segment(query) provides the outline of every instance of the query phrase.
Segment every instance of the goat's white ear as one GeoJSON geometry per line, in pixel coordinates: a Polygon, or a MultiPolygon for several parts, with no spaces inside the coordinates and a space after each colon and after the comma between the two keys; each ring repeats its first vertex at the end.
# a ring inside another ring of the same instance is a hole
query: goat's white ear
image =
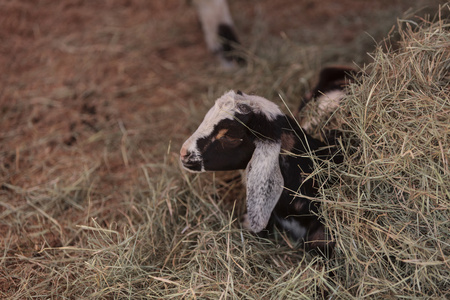
{"type": "Polygon", "coordinates": [[[247,209],[247,221],[250,230],[256,233],[264,229],[267,225],[273,210],[278,201],[283,189],[284,183],[280,168],[279,161],[280,148],[281,146],[280,142],[270,141],[266,141],[256,140],[256,147],[252,157],[246,169],[247,209]]]}

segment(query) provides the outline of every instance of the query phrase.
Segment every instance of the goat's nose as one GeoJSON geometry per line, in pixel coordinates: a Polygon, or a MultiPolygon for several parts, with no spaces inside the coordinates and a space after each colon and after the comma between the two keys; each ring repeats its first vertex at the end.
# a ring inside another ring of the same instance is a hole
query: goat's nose
{"type": "Polygon", "coordinates": [[[182,147],[180,151],[180,157],[182,161],[186,161],[191,155],[185,147],[182,147]]]}
{"type": "Polygon", "coordinates": [[[180,151],[180,156],[182,157],[186,156],[187,152],[187,149],[184,147],[182,147],[180,151]]]}

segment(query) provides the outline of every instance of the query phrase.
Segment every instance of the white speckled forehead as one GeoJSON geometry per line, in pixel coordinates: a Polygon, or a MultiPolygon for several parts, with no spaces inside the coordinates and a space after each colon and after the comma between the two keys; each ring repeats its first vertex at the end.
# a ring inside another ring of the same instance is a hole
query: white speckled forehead
{"type": "Polygon", "coordinates": [[[282,113],[278,106],[274,103],[260,96],[243,94],[242,95],[236,94],[234,95],[235,102],[235,106],[238,106],[238,104],[242,104],[246,105],[252,109],[250,110],[254,113],[261,114],[265,115],[268,120],[271,121],[282,115],[282,113]]]}

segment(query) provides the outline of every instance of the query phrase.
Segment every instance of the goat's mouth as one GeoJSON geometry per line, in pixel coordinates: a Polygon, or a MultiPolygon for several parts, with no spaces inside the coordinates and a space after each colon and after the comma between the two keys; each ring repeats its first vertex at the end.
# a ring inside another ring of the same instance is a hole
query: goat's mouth
{"type": "Polygon", "coordinates": [[[202,161],[197,160],[197,161],[188,160],[184,160],[180,159],[182,167],[188,171],[193,172],[201,172],[205,171],[203,169],[202,161]]]}

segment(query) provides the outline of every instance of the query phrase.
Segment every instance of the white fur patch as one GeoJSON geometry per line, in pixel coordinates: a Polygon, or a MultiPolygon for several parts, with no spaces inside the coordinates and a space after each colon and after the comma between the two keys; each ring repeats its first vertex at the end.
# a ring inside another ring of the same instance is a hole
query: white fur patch
{"type": "Polygon", "coordinates": [[[276,217],[277,220],[285,231],[290,233],[295,239],[302,239],[306,237],[307,229],[299,224],[296,220],[292,219],[288,219],[276,217]]]}
{"type": "Polygon", "coordinates": [[[251,160],[246,169],[247,177],[247,218],[251,231],[255,232],[259,232],[264,229],[267,225],[273,210],[279,199],[283,189],[284,181],[280,169],[279,161],[280,143],[256,141],[256,148],[251,160]]]}
{"type": "Polygon", "coordinates": [[[244,95],[235,94],[234,98],[235,100],[235,107],[238,104],[242,104],[246,105],[250,107],[253,113],[262,114],[266,116],[269,121],[275,120],[275,119],[283,114],[278,106],[274,103],[262,97],[254,95],[242,94],[244,95]]]}
{"type": "Polygon", "coordinates": [[[324,117],[327,117],[339,107],[341,99],[346,95],[342,90],[333,90],[320,96],[315,100],[316,104],[316,112],[315,116],[308,119],[303,122],[300,126],[307,132],[311,132],[320,122],[324,120],[324,117]]]}

